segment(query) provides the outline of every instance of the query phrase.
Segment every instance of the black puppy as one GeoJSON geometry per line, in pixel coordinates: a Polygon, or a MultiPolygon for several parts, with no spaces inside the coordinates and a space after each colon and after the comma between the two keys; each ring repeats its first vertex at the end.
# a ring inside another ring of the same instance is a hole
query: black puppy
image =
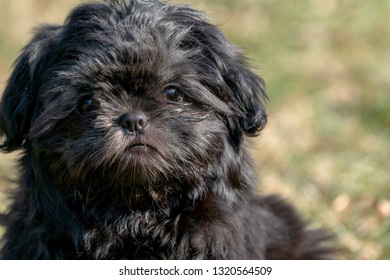
{"type": "Polygon", "coordinates": [[[22,150],[20,187],[6,219],[7,227],[0,257],[7,259],[307,259],[327,257],[328,250],[321,245],[325,235],[319,231],[309,231],[294,210],[277,197],[260,197],[255,195],[253,172],[250,159],[243,147],[244,136],[254,136],[267,124],[263,102],[266,97],[263,81],[247,68],[240,51],[229,42],[218,28],[208,23],[203,14],[185,6],[163,4],[153,0],[118,1],[83,4],[72,11],[62,26],[41,26],[18,60],[4,93],[1,104],[0,130],[3,137],[2,150],[8,152],[18,149],[22,150]]]}

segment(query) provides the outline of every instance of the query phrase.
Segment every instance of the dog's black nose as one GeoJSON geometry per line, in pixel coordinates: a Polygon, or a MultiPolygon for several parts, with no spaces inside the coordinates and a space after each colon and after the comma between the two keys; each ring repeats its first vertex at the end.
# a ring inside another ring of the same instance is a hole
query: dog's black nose
{"type": "Polygon", "coordinates": [[[147,125],[147,119],[144,113],[140,112],[132,112],[134,113],[129,113],[125,114],[120,117],[119,122],[120,126],[130,133],[142,133],[147,125]]]}

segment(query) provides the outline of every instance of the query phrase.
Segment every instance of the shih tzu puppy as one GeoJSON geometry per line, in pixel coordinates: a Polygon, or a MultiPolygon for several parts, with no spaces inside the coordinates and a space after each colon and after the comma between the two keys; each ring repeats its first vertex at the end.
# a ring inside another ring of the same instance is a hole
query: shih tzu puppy
{"type": "Polygon", "coordinates": [[[328,257],[329,249],[322,245],[327,235],[320,230],[309,230],[292,207],[276,196],[259,196],[254,191],[255,178],[250,158],[244,148],[245,136],[256,136],[266,123],[264,81],[248,68],[240,51],[228,41],[219,28],[209,23],[204,14],[186,6],[165,4],[155,0],[115,0],[82,4],[72,11],[63,25],[41,25],[18,59],[2,97],[0,119],[1,149],[6,152],[20,150],[20,184],[8,213],[1,218],[6,226],[0,257],[4,259],[319,259],[328,257]]]}

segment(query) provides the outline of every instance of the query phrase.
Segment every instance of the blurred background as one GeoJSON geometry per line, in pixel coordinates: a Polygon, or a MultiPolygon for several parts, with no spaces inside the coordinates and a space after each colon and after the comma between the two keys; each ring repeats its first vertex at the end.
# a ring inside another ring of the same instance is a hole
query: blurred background
{"type": "MultiPolygon", "coordinates": [[[[229,39],[242,48],[257,73],[266,80],[269,97],[268,103],[269,123],[260,136],[249,141],[259,177],[258,189],[262,192],[279,194],[295,204],[301,213],[313,222],[313,226],[323,226],[329,228],[336,236],[342,249],[339,257],[343,259],[390,259],[390,16],[390,0],[299,0],[293,1],[271,0],[177,0],[174,2],[190,4],[208,13],[213,22],[222,28],[229,39]]],[[[77,4],[79,0],[0,0],[0,92],[4,90],[13,62],[29,39],[33,27],[41,23],[62,23],[68,11],[77,4]]],[[[12,182],[17,176],[16,162],[17,154],[0,154],[0,212],[7,208],[6,190],[15,186],[12,182]]]]}

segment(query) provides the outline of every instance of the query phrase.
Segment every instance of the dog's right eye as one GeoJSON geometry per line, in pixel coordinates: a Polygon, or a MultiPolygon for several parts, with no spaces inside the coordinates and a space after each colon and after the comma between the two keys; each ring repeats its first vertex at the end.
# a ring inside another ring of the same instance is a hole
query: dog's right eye
{"type": "Polygon", "coordinates": [[[78,110],[81,112],[85,112],[91,109],[93,102],[92,97],[88,96],[86,96],[81,99],[78,106],[78,110]]]}
{"type": "Polygon", "coordinates": [[[166,100],[172,102],[180,102],[182,100],[182,96],[180,92],[177,88],[171,87],[170,87],[165,90],[166,100]]]}

